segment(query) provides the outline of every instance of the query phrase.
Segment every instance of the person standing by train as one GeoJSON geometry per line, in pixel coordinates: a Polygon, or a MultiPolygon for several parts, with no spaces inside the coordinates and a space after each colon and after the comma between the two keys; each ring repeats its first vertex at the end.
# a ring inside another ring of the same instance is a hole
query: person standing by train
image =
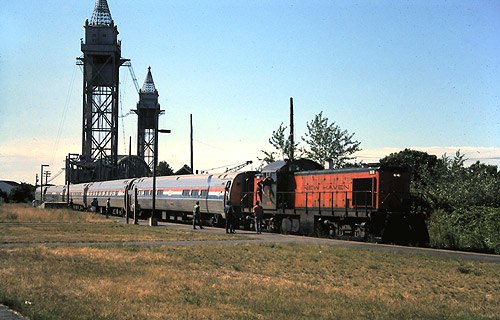
{"type": "Polygon", "coordinates": [[[93,198],[92,202],[91,203],[91,209],[90,207],[91,212],[95,213],[97,212],[97,208],[98,204],[97,198],[93,198]]]}
{"type": "Polygon", "coordinates": [[[225,230],[226,228],[226,233],[235,233],[234,226],[234,214],[235,216],[233,205],[232,207],[231,201],[227,201],[226,205],[224,209],[225,217],[226,221],[225,230]]]}
{"type": "Polygon", "coordinates": [[[200,210],[199,201],[197,201],[193,209],[193,229],[196,229],[196,224],[198,224],[200,228],[200,229],[204,229],[201,223],[201,215],[200,210]]]}
{"type": "Polygon", "coordinates": [[[109,216],[111,212],[110,201],[110,199],[109,196],[106,202],[106,218],[109,218],[109,216]]]}
{"type": "Polygon", "coordinates": [[[255,224],[255,230],[257,234],[261,234],[261,226],[263,214],[263,207],[261,206],[259,201],[256,201],[256,204],[253,208],[253,212],[255,224]]]}

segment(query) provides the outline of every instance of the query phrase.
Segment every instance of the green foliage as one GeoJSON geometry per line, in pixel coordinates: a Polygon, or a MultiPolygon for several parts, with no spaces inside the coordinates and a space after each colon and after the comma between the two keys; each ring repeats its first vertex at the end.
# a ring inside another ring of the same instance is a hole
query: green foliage
{"type": "Polygon", "coordinates": [[[350,134],[345,130],[342,131],[334,122],[329,124],[327,118],[320,112],[312,121],[307,123],[308,132],[301,138],[307,144],[308,148],[298,148],[299,143],[291,144],[290,136],[286,136],[285,131],[288,128],[281,123],[278,129],[273,132],[271,137],[268,141],[274,147],[275,151],[269,152],[262,150],[264,157],[258,159],[265,163],[270,163],[280,159],[291,159],[293,153],[296,159],[303,156],[322,164],[326,159],[332,159],[335,167],[343,167],[347,165],[350,160],[355,159],[350,155],[362,149],[359,148],[360,142],[353,140],[354,134],[350,134]],[[300,154],[295,154],[297,150],[300,154]]]}
{"type": "Polygon", "coordinates": [[[452,159],[446,155],[439,159],[435,156],[415,150],[406,149],[398,153],[394,153],[380,160],[381,164],[404,166],[412,169],[411,191],[414,196],[420,198],[426,206],[432,210],[441,209],[451,211],[457,208],[476,206],[483,206],[500,207],[500,202],[500,174],[495,166],[487,165],[477,162],[469,167],[464,167],[465,157],[458,151],[452,159]]]}
{"type": "Polygon", "coordinates": [[[13,188],[10,192],[8,198],[9,198],[9,202],[19,203],[26,202],[30,202],[34,197],[34,188],[31,184],[22,183],[18,186],[13,188]]]}
{"type": "Polygon", "coordinates": [[[435,175],[439,163],[438,158],[434,155],[430,155],[425,152],[408,149],[406,149],[397,153],[393,153],[379,160],[381,164],[398,166],[411,168],[412,172],[412,189],[418,192],[422,191],[425,187],[427,183],[430,183],[429,178],[435,175]]]}
{"type": "Polygon", "coordinates": [[[276,152],[270,152],[263,150],[260,151],[264,153],[264,157],[262,158],[257,157],[259,161],[260,161],[262,162],[260,170],[265,165],[276,161],[276,152]]]}
{"type": "MultiPolygon", "coordinates": [[[[277,150],[281,153],[280,157],[289,159],[291,158],[292,148],[291,143],[289,137],[285,137],[285,131],[287,128],[285,125],[284,127],[282,122],[279,127],[275,132],[274,130],[270,139],[269,138],[269,143],[277,150]]],[[[292,146],[296,148],[296,145],[292,146]]]]}
{"type": "Polygon", "coordinates": [[[335,167],[339,168],[344,166],[355,157],[351,157],[352,154],[360,150],[360,142],[353,140],[354,133],[350,134],[345,130],[341,130],[340,127],[333,122],[329,125],[328,118],[323,116],[322,112],[319,112],[312,121],[307,123],[308,133],[301,139],[308,145],[308,149],[302,149],[302,150],[306,157],[317,162],[322,163],[328,159],[332,159],[335,167]]]}
{"type": "Polygon", "coordinates": [[[169,164],[165,161],[160,161],[156,169],[156,172],[157,176],[166,176],[173,175],[173,170],[169,164]]]}
{"type": "Polygon", "coordinates": [[[5,191],[1,190],[0,191],[0,205],[3,201],[8,202],[8,195],[5,191]]]}
{"type": "Polygon", "coordinates": [[[412,175],[411,192],[431,214],[428,224],[431,246],[441,248],[500,253],[500,181],[500,174],[495,166],[483,164],[477,162],[468,167],[464,165],[466,159],[458,150],[454,157],[443,156],[441,159],[423,152],[406,149],[381,159],[381,163],[395,165],[406,166],[412,169],[412,175]]]}
{"type": "Polygon", "coordinates": [[[262,162],[262,166],[276,161],[282,159],[291,159],[294,153],[298,146],[298,143],[291,144],[290,137],[286,137],[285,133],[286,127],[281,123],[278,129],[273,132],[270,139],[267,141],[274,147],[275,151],[268,152],[270,151],[260,150],[264,154],[264,158],[257,158],[262,162]]]}
{"type": "Polygon", "coordinates": [[[498,197],[500,190],[500,175],[497,171],[497,167],[483,164],[477,162],[469,167],[464,166],[464,156],[458,151],[453,159],[445,156],[440,161],[440,167],[435,178],[427,178],[432,181],[431,186],[427,191],[429,197],[432,201],[433,207],[446,209],[449,211],[459,208],[465,208],[473,206],[479,206],[500,207],[500,198],[498,197]]]}
{"type": "Polygon", "coordinates": [[[431,240],[431,246],[439,248],[453,249],[470,251],[491,252],[500,254],[500,232],[500,208],[473,206],[475,207],[457,209],[451,212],[447,212],[441,209],[434,212],[430,218],[428,227],[431,240]]]}

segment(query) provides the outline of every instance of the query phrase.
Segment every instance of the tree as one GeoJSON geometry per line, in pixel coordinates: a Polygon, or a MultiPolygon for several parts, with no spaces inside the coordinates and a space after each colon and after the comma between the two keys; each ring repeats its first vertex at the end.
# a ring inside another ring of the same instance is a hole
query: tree
{"type": "Polygon", "coordinates": [[[335,168],[344,167],[349,161],[356,158],[351,156],[352,154],[360,150],[360,142],[353,140],[354,133],[351,134],[345,130],[341,130],[340,127],[333,122],[329,125],[328,118],[323,116],[322,112],[319,112],[311,122],[307,122],[308,132],[301,139],[308,145],[308,149],[303,149],[301,150],[306,157],[317,162],[322,163],[328,159],[332,159],[335,168]]]}
{"type": "Polygon", "coordinates": [[[164,176],[173,175],[173,170],[170,166],[166,161],[160,161],[157,167],[156,172],[158,176],[164,176]]]}
{"type": "Polygon", "coordinates": [[[262,150],[260,151],[264,153],[264,157],[262,158],[257,157],[259,161],[262,161],[260,170],[266,164],[268,164],[276,161],[276,152],[272,151],[273,152],[264,151],[266,150],[262,150]]]}
{"type": "MultiPolygon", "coordinates": [[[[271,137],[268,142],[277,150],[281,153],[281,157],[284,159],[290,159],[292,154],[292,148],[291,142],[289,137],[285,137],[285,130],[289,127],[283,126],[282,122],[279,127],[275,132],[274,130],[271,137]]],[[[294,148],[298,147],[298,142],[292,147],[294,148]]]]}
{"type": "Polygon", "coordinates": [[[450,212],[458,208],[474,206],[483,206],[500,207],[500,202],[498,196],[500,189],[500,174],[496,166],[487,165],[477,162],[468,168],[464,166],[466,159],[458,150],[453,158],[445,155],[439,159],[435,156],[419,151],[406,149],[380,159],[381,164],[404,166],[412,169],[411,180],[411,194],[418,197],[432,209],[443,209],[450,212]]]}
{"type": "MultiPolygon", "coordinates": [[[[289,137],[285,137],[285,131],[288,127],[283,125],[283,123],[281,123],[278,129],[273,132],[271,137],[268,141],[274,148],[276,151],[267,152],[269,151],[260,150],[264,153],[264,158],[257,158],[262,162],[267,164],[275,161],[279,158],[284,159],[290,159],[292,154],[292,145],[289,137]]],[[[293,147],[295,151],[299,143],[294,143],[293,147]]]]}
{"type": "Polygon", "coordinates": [[[474,206],[500,207],[500,199],[498,195],[500,191],[500,175],[496,166],[488,166],[477,162],[469,167],[464,167],[465,158],[458,150],[453,158],[445,156],[441,159],[443,163],[443,168],[438,180],[432,193],[433,198],[436,199],[436,207],[449,210],[474,206]]]}
{"type": "Polygon", "coordinates": [[[444,174],[445,168],[443,160],[434,155],[430,155],[425,152],[408,149],[394,153],[393,153],[379,160],[382,165],[405,167],[411,171],[410,192],[415,200],[415,204],[419,206],[424,210],[431,211],[436,205],[437,200],[435,196],[435,190],[439,179],[444,174]]]}
{"type": "Polygon", "coordinates": [[[437,156],[429,154],[425,152],[410,149],[406,149],[397,153],[393,153],[379,160],[381,164],[411,168],[411,174],[412,190],[416,193],[421,193],[425,187],[429,184],[428,178],[435,177],[441,160],[438,160],[437,156]]]}
{"type": "Polygon", "coordinates": [[[33,198],[33,194],[34,188],[32,185],[25,183],[21,183],[20,185],[10,190],[9,197],[10,202],[20,203],[23,202],[28,202],[32,200],[33,198]]]}
{"type": "Polygon", "coordinates": [[[0,190],[0,203],[2,203],[2,201],[7,202],[8,202],[9,198],[7,192],[6,192],[2,190],[0,190]]]}

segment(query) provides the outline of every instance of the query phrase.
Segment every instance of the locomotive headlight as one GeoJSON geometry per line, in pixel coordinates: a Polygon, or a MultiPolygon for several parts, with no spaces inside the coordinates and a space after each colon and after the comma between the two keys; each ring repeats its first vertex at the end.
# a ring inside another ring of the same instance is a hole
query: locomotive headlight
{"type": "Polygon", "coordinates": [[[401,174],[399,173],[394,173],[393,176],[397,178],[401,177],[401,174]]]}

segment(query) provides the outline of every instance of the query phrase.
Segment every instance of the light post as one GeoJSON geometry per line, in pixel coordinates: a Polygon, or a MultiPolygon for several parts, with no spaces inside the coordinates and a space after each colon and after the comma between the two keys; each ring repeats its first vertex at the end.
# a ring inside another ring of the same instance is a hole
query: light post
{"type": "Polygon", "coordinates": [[[152,226],[157,226],[157,220],[155,215],[156,205],[156,170],[158,158],[158,133],[171,133],[171,130],[167,129],[158,129],[158,121],[156,121],[154,133],[154,144],[153,167],[153,188],[152,193],[153,191],[152,200],[152,210],[151,217],[149,221],[149,225],[152,226]]]}
{"type": "Polygon", "coordinates": [[[40,181],[40,205],[43,201],[43,176],[44,172],[43,168],[45,167],[49,167],[50,166],[46,164],[42,164],[41,166],[40,181]]]}

